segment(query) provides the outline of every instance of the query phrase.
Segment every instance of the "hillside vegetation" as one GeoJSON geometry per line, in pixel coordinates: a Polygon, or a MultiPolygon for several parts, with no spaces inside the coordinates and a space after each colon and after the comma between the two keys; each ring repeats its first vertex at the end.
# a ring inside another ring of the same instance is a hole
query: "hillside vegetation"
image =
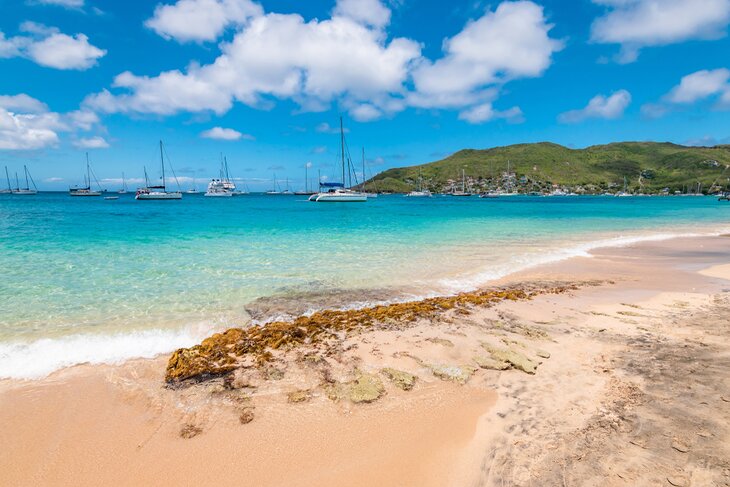
{"type": "Polygon", "coordinates": [[[628,190],[635,193],[694,192],[700,187],[702,192],[717,192],[726,187],[730,176],[730,145],[710,147],[689,147],[668,143],[640,142],[623,142],[589,147],[584,149],[572,149],[551,143],[522,144],[483,150],[462,150],[442,160],[417,166],[390,169],[379,174],[366,183],[367,189],[376,188],[380,191],[407,192],[417,187],[420,170],[424,188],[436,192],[450,192],[455,185],[460,189],[462,168],[466,175],[468,189],[475,192],[492,189],[513,189],[523,192],[546,192],[558,188],[570,191],[590,193],[614,192],[623,189],[625,177],[628,190]],[[507,174],[508,161],[510,170],[507,174]]]}

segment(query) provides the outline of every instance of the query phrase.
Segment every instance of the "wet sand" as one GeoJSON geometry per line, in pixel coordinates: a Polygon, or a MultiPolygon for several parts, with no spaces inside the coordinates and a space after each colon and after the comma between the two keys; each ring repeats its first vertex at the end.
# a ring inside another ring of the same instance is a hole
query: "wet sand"
{"type": "Polygon", "coordinates": [[[522,283],[579,283],[577,290],[445,314],[407,326],[377,329],[344,338],[326,362],[313,362],[299,350],[277,360],[272,371],[237,370],[235,388],[217,379],[180,388],[164,388],[166,357],[128,362],[121,366],[78,366],[32,382],[0,381],[0,424],[5,450],[0,457],[0,485],[227,485],[286,486],[371,485],[392,486],[535,485],[730,485],[730,280],[730,237],[676,239],[594,251],[591,258],[577,258],[509,276],[495,285],[522,283]],[[384,392],[371,403],[355,403],[344,397],[333,402],[326,386],[349,382],[358,371],[381,379],[384,392]],[[532,375],[518,369],[495,370],[492,351],[512,350],[538,366],[532,375]],[[417,378],[413,390],[401,390],[381,374],[383,366],[406,372],[417,378]]]}

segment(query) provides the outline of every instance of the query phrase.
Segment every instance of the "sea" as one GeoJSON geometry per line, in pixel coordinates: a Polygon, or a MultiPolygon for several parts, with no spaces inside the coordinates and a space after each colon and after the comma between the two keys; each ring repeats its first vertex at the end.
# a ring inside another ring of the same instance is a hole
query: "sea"
{"type": "Polygon", "coordinates": [[[730,205],[713,197],[634,197],[578,196],[550,197],[511,196],[494,199],[456,197],[408,198],[401,195],[382,195],[365,203],[312,203],[304,196],[252,194],[229,198],[207,198],[186,193],[181,201],[135,201],[133,193],[121,195],[116,201],[49,192],[34,196],[0,195],[0,379],[38,379],[64,368],[84,363],[119,363],[132,358],[152,357],[194,344],[214,332],[333,308],[341,309],[455,293],[475,289],[514,272],[576,256],[588,256],[591,249],[687,235],[710,235],[730,232],[730,205]]]}

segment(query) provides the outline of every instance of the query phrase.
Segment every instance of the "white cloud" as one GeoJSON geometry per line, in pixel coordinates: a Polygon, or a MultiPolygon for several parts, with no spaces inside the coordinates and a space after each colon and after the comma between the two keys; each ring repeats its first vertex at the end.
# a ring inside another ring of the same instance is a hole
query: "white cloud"
{"type": "Polygon", "coordinates": [[[621,44],[621,52],[617,61],[626,63],[635,61],[641,47],[658,46],[681,42],[691,39],[715,39],[725,35],[725,30],[730,20],[730,0],[592,0],[597,4],[607,6],[609,11],[594,21],[591,31],[592,40],[600,43],[621,44]]]}
{"type": "Polygon", "coordinates": [[[99,136],[93,136],[86,138],[81,138],[73,142],[73,145],[78,148],[87,149],[99,149],[108,148],[109,144],[103,137],[99,136]]]}
{"type": "MultiPolygon", "coordinates": [[[[326,122],[322,122],[315,127],[315,130],[320,133],[339,134],[340,132],[340,127],[338,126],[335,127],[326,122]]],[[[349,134],[349,129],[346,127],[343,128],[344,132],[349,134]]]]}
{"type": "Polygon", "coordinates": [[[60,140],[59,133],[66,132],[89,131],[99,123],[99,119],[94,113],[87,110],[79,110],[63,114],[49,111],[44,103],[25,94],[16,95],[0,95],[0,149],[9,150],[28,150],[39,149],[56,146],[60,140]]]}
{"type": "Polygon", "coordinates": [[[64,178],[58,177],[51,177],[43,179],[43,182],[48,183],[53,183],[60,182],[64,181],[64,178]]]}
{"type": "Polygon", "coordinates": [[[630,93],[625,90],[619,90],[607,97],[603,95],[598,95],[592,98],[586,107],[582,109],[569,111],[564,113],[559,116],[559,120],[564,123],[576,123],[584,120],[593,118],[600,119],[616,119],[621,117],[630,103],[632,98],[630,93]]]}
{"type": "Polygon", "coordinates": [[[204,131],[200,135],[201,137],[206,138],[220,140],[226,140],[231,141],[243,139],[248,140],[254,140],[254,137],[248,134],[244,134],[236,130],[228,128],[218,127],[214,127],[204,131]]]}
{"type": "Polygon", "coordinates": [[[391,15],[391,11],[378,0],[338,0],[333,11],[333,16],[339,16],[348,18],[360,23],[377,28],[382,28],[389,24],[391,15]]]}
{"type": "Polygon", "coordinates": [[[702,70],[685,76],[681,79],[680,84],[675,87],[666,95],[665,99],[672,103],[693,103],[699,100],[721,93],[727,93],[730,89],[728,82],[730,79],[730,70],[723,68],[714,70],[702,70]]]}
{"type": "Polygon", "coordinates": [[[55,5],[64,7],[69,8],[79,9],[83,7],[85,2],[84,0],[36,0],[37,4],[51,5],[55,5]]]}
{"type": "Polygon", "coordinates": [[[227,27],[234,25],[244,25],[253,17],[264,15],[261,6],[249,0],[180,0],[172,5],[158,5],[155,9],[153,17],[146,21],[145,25],[166,39],[174,39],[180,42],[194,42],[215,41],[227,27]]]}
{"type": "Polygon", "coordinates": [[[467,105],[481,105],[495,96],[495,90],[487,87],[501,84],[511,79],[540,76],[550,65],[552,54],[563,48],[563,42],[548,37],[552,26],[546,21],[542,7],[530,1],[502,2],[494,12],[488,12],[477,20],[470,23],[457,35],[444,41],[444,57],[434,62],[425,61],[413,72],[416,91],[409,100],[412,105],[424,107],[459,107],[467,105]]]}
{"type": "Polygon", "coordinates": [[[48,108],[46,104],[25,94],[19,94],[17,95],[0,95],[0,108],[3,108],[7,110],[29,113],[40,113],[48,111],[48,108]]]}
{"type": "Polygon", "coordinates": [[[24,22],[19,29],[27,34],[8,38],[0,31],[0,58],[23,57],[29,59],[42,66],[65,70],[85,70],[95,65],[100,58],[106,55],[106,51],[90,44],[87,36],[80,33],[71,36],[62,33],[56,28],[33,22],[24,22]]]}
{"type": "MultiPolygon", "coordinates": [[[[444,56],[432,62],[421,56],[421,45],[408,38],[390,38],[384,30],[390,20],[390,12],[380,0],[338,0],[330,19],[305,21],[300,15],[257,12],[244,20],[230,20],[231,16],[216,17],[219,21],[204,33],[179,32],[156,23],[152,26],[165,35],[181,40],[204,40],[216,38],[226,26],[235,24],[238,30],[231,41],[220,43],[221,53],[213,63],[205,65],[191,63],[186,69],[165,71],[156,76],[139,76],[127,71],[116,76],[111,89],[88,96],[84,104],[97,111],[170,115],[182,112],[204,112],[225,113],[237,102],[257,108],[270,109],[277,100],[288,99],[298,104],[301,111],[323,111],[336,103],[356,120],[368,121],[397,113],[410,106],[443,109],[461,109],[465,120],[484,121],[485,103],[495,101],[503,84],[513,79],[539,76],[550,66],[553,53],[562,48],[563,42],[548,37],[552,26],[547,23],[542,7],[530,1],[504,2],[464,28],[461,32],[444,42],[444,56]]],[[[177,4],[158,7],[152,20],[167,18],[184,19],[204,0],[180,0],[177,4]]],[[[215,3],[213,10],[222,8],[231,2],[208,0],[215,3]]],[[[188,19],[180,24],[197,23],[188,19]]]]}
{"type": "Polygon", "coordinates": [[[459,113],[458,119],[475,124],[482,123],[498,119],[504,119],[514,123],[521,122],[523,119],[523,115],[522,110],[518,107],[513,107],[504,111],[499,111],[494,109],[491,102],[487,102],[469,108],[459,113]]]}

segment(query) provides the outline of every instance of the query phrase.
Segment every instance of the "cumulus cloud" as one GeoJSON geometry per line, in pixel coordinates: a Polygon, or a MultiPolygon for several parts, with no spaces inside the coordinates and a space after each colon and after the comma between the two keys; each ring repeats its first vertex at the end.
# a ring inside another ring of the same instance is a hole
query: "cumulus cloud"
{"type": "Polygon", "coordinates": [[[722,68],[714,70],[702,70],[683,77],[678,85],[671,90],[666,97],[666,100],[672,103],[693,103],[699,100],[704,99],[719,93],[727,93],[730,89],[728,82],[730,79],[730,70],[722,68]]]}
{"type": "Polygon", "coordinates": [[[631,101],[631,94],[625,90],[620,90],[608,96],[598,95],[590,100],[587,106],[582,109],[569,111],[564,113],[559,116],[559,121],[566,123],[576,123],[588,119],[616,119],[621,117],[631,101]]]}
{"type": "Polygon", "coordinates": [[[94,122],[85,109],[64,114],[49,111],[44,103],[25,94],[0,96],[0,149],[9,150],[31,150],[57,146],[60,140],[59,133],[91,130],[98,122],[98,116],[94,122]]]}
{"type": "Polygon", "coordinates": [[[495,110],[491,102],[488,102],[474,106],[459,113],[458,119],[474,124],[482,123],[498,119],[505,119],[511,122],[516,123],[523,121],[523,115],[522,110],[518,107],[513,107],[504,111],[495,110]]]}
{"type": "Polygon", "coordinates": [[[651,46],[658,46],[681,42],[692,39],[715,39],[723,36],[730,20],[730,0],[592,0],[597,4],[606,6],[609,10],[605,14],[594,21],[591,30],[591,39],[596,42],[622,45],[617,61],[624,63],[632,62],[637,59],[640,49],[651,46]]]}
{"type": "Polygon", "coordinates": [[[333,16],[339,16],[348,18],[360,23],[377,28],[382,28],[389,24],[391,15],[391,11],[378,0],[338,0],[333,11],[333,16]]]}
{"type": "Polygon", "coordinates": [[[99,149],[108,148],[109,144],[103,137],[99,136],[93,136],[86,138],[81,138],[73,142],[73,145],[78,148],[87,149],[99,149]]]}
{"type": "Polygon", "coordinates": [[[145,22],[145,26],[153,30],[162,37],[182,42],[203,42],[216,40],[223,32],[227,28],[235,25],[240,26],[244,25],[252,18],[264,14],[261,6],[249,0],[180,0],[173,4],[164,5],[160,4],[155,9],[153,16],[145,22]]]}
{"type": "Polygon", "coordinates": [[[201,137],[211,139],[232,141],[237,140],[243,139],[248,140],[254,140],[254,137],[248,134],[244,134],[234,129],[219,127],[220,126],[203,131],[200,135],[201,137]]]}
{"type": "MultiPolygon", "coordinates": [[[[358,121],[369,121],[400,112],[410,106],[427,108],[463,110],[466,122],[487,120],[485,103],[495,101],[503,84],[513,79],[540,76],[550,66],[552,54],[563,47],[563,43],[548,36],[552,26],[547,23],[542,7],[530,1],[504,2],[469,24],[458,34],[444,42],[444,55],[435,61],[423,58],[419,42],[405,38],[390,38],[384,30],[390,19],[390,10],[379,0],[337,0],[330,19],[305,21],[301,15],[257,12],[232,20],[230,15],[223,15],[213,27],[203,33],[174,31],[169,24],[163,29],[157,21],[164,18],[182,19],[205,1],[212,2],[212,11],[244,5],[243,0],[180,0],[175,4],[158,7],[148,25],[166,36],[180,40],[212,40],[230,25],[236,25],[237,32],[230,41],[220,44],[221,53],[214,62],[204,65],[192,63],[185,69],[165,71],[156,76],[143,76],[125,71],[116,77],[111,88],[86,97],[85,105],[97,111],[170,115],[182,112],[201,112],[226,113],[236,102],[267,110],[278,100],[289,99],[299,105],[301,111],[322,111],[336,103],[358,121]]],[[[517,112],[510,108],[510,118],[517,112]]]]}
{"type": "Polygon", "coordinates": [[[546,21],[542,7],[530,1],[502,2],[494,12],[489,12],[477,20],[469,23],[458,35],[444,41],[444,57],[434,62],[424,61],[413,73],[416,90],[409,99],[411,105],[423,107],[459,107],[472,104],[483,104],[484,100],[494,98],[494,91],[488,86],[499,85],[514,78],[527,78],[540,76],[550,66],[553,53],[563,48],[563,42],[548,37],[552,26],[546,21]]]}
{"type": "Polygon", "coordinates": [[[674,87],[656,103],[648,103],[642,106],[642,113],[649,118],[658,118],[682,106],[690,105],[703,100],[715,99],[714,108],[718,110],[725,110],[730,109],[730,69],[720,68],[713,70],[702,70],[686,75],[680,80],[679,84],[674,87]]]}
{"type": "Polygon", "coordinates": [[[19,28],[26,35],[20,35],[8,38],[0,31],[0,58],[24,57],[42,66],[63,70],[86,70],[95,65],[100,58],[106,55],[106,51],[90,44],[87,36],[81,33],[72,36],[62,33],[56,28],[33,22],[24,22],[19,28]]]}

